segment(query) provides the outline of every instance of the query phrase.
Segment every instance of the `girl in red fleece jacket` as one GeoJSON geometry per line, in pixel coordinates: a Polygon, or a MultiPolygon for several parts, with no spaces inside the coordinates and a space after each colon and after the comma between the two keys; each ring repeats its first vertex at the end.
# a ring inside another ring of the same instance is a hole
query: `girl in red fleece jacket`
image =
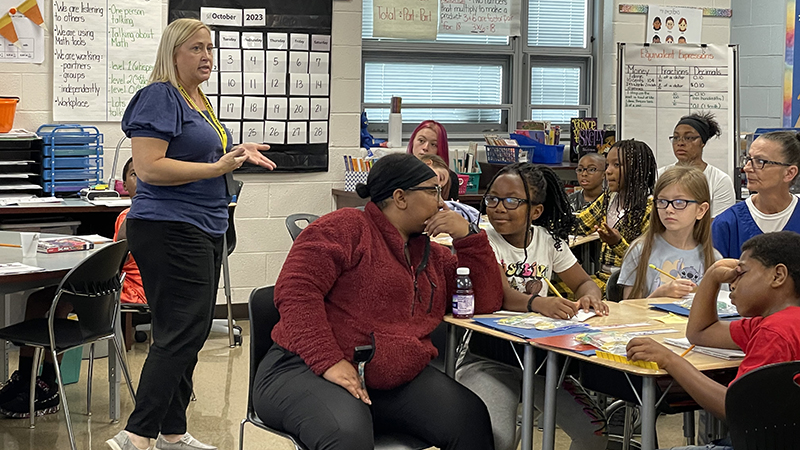
{"type": "Polygon", "coordinates": [[[476,313],[490,313],[502,305],[502,286],[494,256],[485,233],[476,229],[455,212],[446,210],[434,171],[410,154],[395,154],[381,158],[371,170],[367,184],[358,186],[359,195],[372,198],[364,211],[349,208],[335,211],[310,224],[298,237],[285,262],[275,287],[275,302],[282,317],[272,334],[275,344],[258,366],[253,404],[260,418],[269,426],[282,429],[298,437],[307,448],[344,449],[373,449],[373,429],[404,431],[442,449],[493,449],[493,437],[486,407],[475,394],[427,364],[438,354],[429,337],[447,311],[455,289],[456,267],[470,267],[475,292],[476,313]],[[375,355],[367,367],[363,386],[353,363],[354,347],[372,343],[374,335],[375,355]],[[456,252],[429,241],[428,237],[442,232],[451,234],[456,252]]]}

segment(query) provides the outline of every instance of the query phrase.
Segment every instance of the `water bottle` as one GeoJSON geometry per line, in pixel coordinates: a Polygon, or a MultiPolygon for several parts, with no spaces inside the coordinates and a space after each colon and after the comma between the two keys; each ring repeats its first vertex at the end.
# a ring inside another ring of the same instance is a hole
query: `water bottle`
{"type": "Polygon", "coordinates": [[[453,317],[463,319],[472,318],[474,311],[474,296],[472,283],[469,276],[470,270],[465,267],[459,267],[457,271],[456,286],[456,290],[453,296],[452,309],[452,313],[453,317]]]}

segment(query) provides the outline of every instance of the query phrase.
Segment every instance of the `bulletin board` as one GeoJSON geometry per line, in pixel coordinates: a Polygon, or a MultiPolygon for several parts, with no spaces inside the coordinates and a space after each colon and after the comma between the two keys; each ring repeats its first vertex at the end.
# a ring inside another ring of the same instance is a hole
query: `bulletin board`
{"type": "MultiPolygon", "coordinates": [[[[231,131],[234,144],[245,142],[264,142],[272,148],[265,154],[278,165],[275,171],[328,171],[332,0],[289,1],[281,0],[172,0],[169,4],[169,21],[186,17],[200,19],[211,28],[215,45],[214,66],[210,79],[201,86],[222,123],[231,131]]],[[[266,172],[264,168],[246,164],[237,173],[266,172]]]]}
{"type": "Polygon", "coordinates": [[[712,112],[721,127],[721,137],[710,139],[704,149],[703,157],[706,162],[722,170],[734,179],[736,163],[734,159],[738,141],[739,118],[737,69],[738,65],[738,47],[734,45],[724,46],[707,44],[634,44],[618,43],[617,121],[618,139],[634,138],[646,142],[654,152],[659,167],[676,162],[669,139],[681,117],[688,114],[712,112]]]}

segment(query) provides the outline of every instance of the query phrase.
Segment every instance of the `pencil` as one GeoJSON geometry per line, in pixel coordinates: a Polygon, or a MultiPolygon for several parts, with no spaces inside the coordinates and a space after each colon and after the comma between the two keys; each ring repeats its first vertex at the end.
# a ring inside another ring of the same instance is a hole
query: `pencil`
{"type": "Polygon", "coordinates": [[[11,244],[0,243],[0,247],[20,248],[21,248],[21,245],[11,244]]]}
{"type": "Polygon", "coordinates": [[[692,344],[689,348],[684,351],[680,356],[682,358],[686,356],[691,350],[695,348],[695,344],[692,344]]]}
{"type": "Polygon", "coordinates": [[[649,264],[649,267],[661,273],[661,274],[665,275],[674,280],[677,280],[678,278],[658,268],[654,265],[653,264],[649,264]]]}
{"type": "Polygon", "coordinates": [[[546,283],[556,296],[563,298],[563,297],[556,289],[549,280],[547,277],[543,278],[546,283]]]}

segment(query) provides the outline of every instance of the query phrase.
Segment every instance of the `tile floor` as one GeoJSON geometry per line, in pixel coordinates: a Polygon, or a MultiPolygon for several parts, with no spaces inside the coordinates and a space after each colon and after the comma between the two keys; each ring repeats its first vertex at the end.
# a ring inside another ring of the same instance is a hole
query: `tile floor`
{"type": "MultiPolygon", "coordinates": [[[[229,349],[226,334],[212,334],[199,356],[199,361],[195,374],[195,390],[197,398],[188,408],[189,431],[200,440],[223,449],[238,449],[239,424],[246,410],[249,350],[248,345],[249,322],[240,322],[244,330],[244,347],[229,349]]],[[[132,402],[124,385],[121,390],[122,421],[112,424],[108,418],[107,366],[105,358],[96,361],[93,388],[93,416],[86,416],[86,388],[87,362],[83,362],[80,382],[66,387],[78,449],[108,449],[104,442],[122,429],[132,409],[132,402]]],[[[62,412],[39,419],[35,429],[29,429],[27,420],[0,419],[0,450],[17,450],[69,449],[69,442],[62,412]]],[[[248,425],[245,431],[245,450],[293,450],[287,441],[248,425]]],[[[660,445],[667,448],[682,444],[681,416],[662,417],[658,421],[660,445]]],[[[128,357],[135,385],[147,352],[147,344],[135,344],[128,357]]],[[[569,439],[559,429],[555,447],[560,450],[569,449],[569,439]]],[[[537,450],[541,445],[541,436],[538,432],[534,443],[537,450]]],[[[11,354],[11,370],[16,366],[16,354],[11,354]]]]}

